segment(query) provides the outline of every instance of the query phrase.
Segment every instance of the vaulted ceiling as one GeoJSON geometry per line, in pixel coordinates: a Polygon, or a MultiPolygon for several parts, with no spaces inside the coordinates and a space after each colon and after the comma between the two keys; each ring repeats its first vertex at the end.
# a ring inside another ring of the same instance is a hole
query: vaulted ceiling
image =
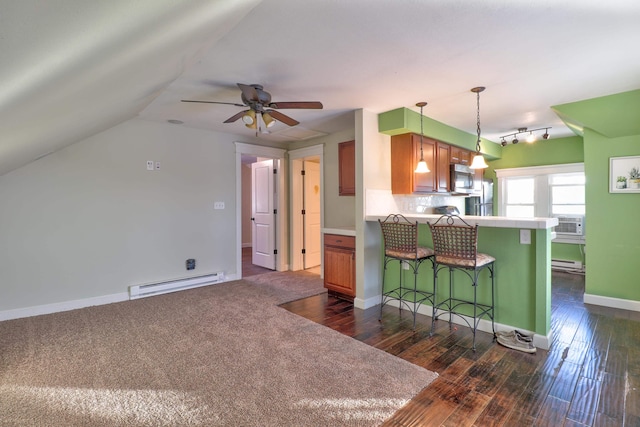
{"type": "Polygon", "coordinates": [[[292,141],[311,135],[336,132],[352,126],[353,110],[362,108],[379,113],[428,101],[424,115],[472,134],[476,129],[476,99],[470,88],[486,85],[480,101],[483,137],[494,141],[520,127],[549,127],[553,138],[573,133],[550,107],[640,89],[640,56],[633,54],[640,43],[640,2],[633,0],[547,0],[527,1],[497,0],[408,0],[400,2],[388,0],[120,0],[98,1],[72,0],[0,0],[0,175],[133,117],[162,122],[179,120],[185,126],[237,134],[242,140],[256,137],[242,122],[222,123],[243,108],[231,105],[183,103],[181,99],[190,99],[240,103],[240,91],[235,83],[262,84],[275,101],[321,101],[323,110],[280,110],[301,123],[293,129],[280,122],[257,137],[271,142],[292,141]]]}

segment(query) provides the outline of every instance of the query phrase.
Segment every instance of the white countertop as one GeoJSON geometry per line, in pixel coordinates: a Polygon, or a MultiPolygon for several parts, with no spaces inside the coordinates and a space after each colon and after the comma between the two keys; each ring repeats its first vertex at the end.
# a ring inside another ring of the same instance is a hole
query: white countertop
{"type": "Polygon", "coordinates": [[[355,227],[356,226],[351,226],[353,227],[344,227],[322,228],[322,233],[325,234],[333,234],[349,236],[356,236],[355,227]]]}
{"type": "MultiPolygon", "coordinates": [[[[519,218],[499,216],[478,216],[460,215],[461,218],[470,225],[477,225],[481,227],[508,228],[531,229],[547,229],[558,225],[558,218],[519,218]]],[[[420,223],[435,222],[443,215],[437,214],[418,214],[408,213],[403,215],[410,221],[417,221],[420,223]]],[[[366,215],[366,220],[371,221],[384,220],[388,215],[366,215]]]]}

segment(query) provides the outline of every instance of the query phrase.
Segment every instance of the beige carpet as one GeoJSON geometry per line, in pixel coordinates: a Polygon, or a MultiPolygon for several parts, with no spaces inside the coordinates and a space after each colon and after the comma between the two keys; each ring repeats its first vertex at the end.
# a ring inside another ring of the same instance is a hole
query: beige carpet
{"type": "Polygon", "coordinates": [[[279,303],[325,292],[317,275],[303,273],[270,273],[242,280],[138,300],[36,317],[0,322],[0,426],[367,426],[380,424],[435,378],[435,374],[277,307],[279,303]]]}

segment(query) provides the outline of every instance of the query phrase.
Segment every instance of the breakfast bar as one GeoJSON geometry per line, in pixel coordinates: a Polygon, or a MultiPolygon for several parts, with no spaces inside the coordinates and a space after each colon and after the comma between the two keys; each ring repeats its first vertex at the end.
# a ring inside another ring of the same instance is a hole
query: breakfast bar
{"type": "MultiPolygon", "coordinates": [[[[468,225],[478,225],[478,251],[495,257],[495,316],[496,330],[510,330],[517,329],[535,333],[534,343],[537,347],[547,349],[550,345],[551,283],[551,242],[554,237],[553,228],[559,221],[555,218],[515,218],[495,216],[461,216],[468,225]]],[[[419,224],[419,244],[432,247],[431,236],[428,223],[437,221],[442,215],[432,214],[402,213],[406,218],[419,224]]],[[[367,214],[365,220],[370,233],[375,233],[378,220],[384,220],[388,215],[380,212],[375,214],[367,214]]],[[[490,286],[486,286],[489,279],[488,275],[481,275],[479,279],[478,298],[490,298],[490,286]]],[[[420,279],[425,286],[432,286],[433,274],[426,269],[421,274],[420,279]]],[[[490,322],[482,321],[478,329],[491,332],[490,322]]],[[[419,312],[431,316],[431,307],[424,305],[419,312]]],[[[444,298],[443,287],[438,286],[438,298],[444,298]]],[[[378,271],[378,294],[380,296],[381,270],[378,271]]],[[[381,243],[370,242],[370,250],[376,246],[381,243]]],[[[378,246],[378,252],[382,258],[382,248],[378,246]]],[[[461,289],[460,292],[470,292],[470,289],[461,289]]],[[[397,270],[387,274],[398,274],[397,270]]],[[[368,287],[375,286],[371,282],[368,287]]]]}

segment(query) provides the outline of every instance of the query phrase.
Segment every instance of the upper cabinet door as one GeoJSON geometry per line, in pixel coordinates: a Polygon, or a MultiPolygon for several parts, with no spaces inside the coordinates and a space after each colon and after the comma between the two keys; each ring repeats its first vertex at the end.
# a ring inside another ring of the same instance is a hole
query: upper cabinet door
{"type": "Polygon", "coordinates": [[[347,141],[338,144],[339,177],[339,196],[354,196],[356,191],[355,190],[356,185],[355,180],[355,141],[347,141]]]}
{"type": "Polygon", "coordinates": [[[425,137],[422,146],[423,156],[431,172],[417,174],[414,171],[420,158],[421,140],[420,135],[410,134],[403,134],[397,135],[391,137],[391,178],[392,194],[430,193],[434,191],[436,186],[435,173],[435,166],[436,148],[435,141],[425,137]]]}
{"type": "Polygon", "coordinates": [[[437,144],[437,148],[436,189],[435,191],[440,192],[449,192],[450,170],[450,165],[449,160],[451,147],[447,144],[439,142],[437,144]]]}

